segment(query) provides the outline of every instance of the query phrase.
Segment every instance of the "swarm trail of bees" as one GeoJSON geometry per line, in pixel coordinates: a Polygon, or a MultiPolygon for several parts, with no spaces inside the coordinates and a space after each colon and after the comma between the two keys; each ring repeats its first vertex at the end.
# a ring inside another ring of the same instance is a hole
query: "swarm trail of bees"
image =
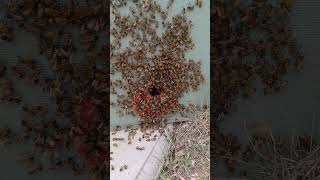
{"type": "MultiPolygon", "coordinates": [[[[248,5],[246,0],[215,0],[211,12],[211,41],[212,45],[211,52],[211,65],[214,73],[212,83],[211,93],[213,105],[213,115],[215,122],[211,127],[211,132],[214,132],[214,144],[211,148],[213,159],[219,159],[219,157],[228,156],[237,157],[243,147],[235,136],[229,135],[224,135],[219,129],[219,124],[223,118],[223,115],[229,113],[234,105],[235,100],[240,96],[245,97],[249,97],[253,95],[257,92],[256,83],[258,79],[263,86],[263,91],[265,95],[284,90],[289,83],[283,77],[291,70],[301,71],[304,58],[300,50],[296,40],[290,27],[290,16],[293,4],[291,0],[280,0],[275,3],[268,0],[253,0],[248,5]]],[[[225,160],[229,170],[233,171],[235,167],[235,162],[229,159],[225,160]]]]}
{"type": "MultiPolygon", "coordinates": [[[[116,126],[115,130],[111,132],[111,136],[115,136],[111,139],[111,142],[112,148],[117,148],[127,143],[127,149],[131,149],[134,145],[142,143],[155,141],[160,137],[168,138],[167,137],[167,124],[163,122],[153,126],[153,128],[147,127],[148,126],[143,126],[143,128],[133,127],[132,125],[128,125],[128,126],[124,128],[120,126],[116,126]],[[128,134],[127,139],[123,137],[118,136],[118,132],[122,130],[128,134]]],[[[115,170],[119,168],[120,173],[121,172],[125,170],[124,166],[128,166],[126,165],[122,165],[118,167],[119,166],[115,164],[110,164],[110,169],[111,171],[115,170]]],[[[139,145],[134,147],[135,150],[140,152],[141,153],[145,153],[143,152],[147,149],[143,146],[139,145]]],[[[115,160],[113,156],[115,153],[111,151],[110,152],[110,157],[111,163],[115,160]]],[[[120,159],[124,161],[126,160],[124,159],[120,159]]],[[[116,162],[119,162],[119,158],[118,161],[116,162]]]]}
{"type": "MultiPolygon", "coordinates": [[[[17,103],[28,116],[21,121],[24,132],[21,139],[34,144],[34,150],[26,155],[23,162],[32,162],[28,172],[35,173],[47,168],[37,160],[39,156],[45,156],[49,158],[53,169],[69,165],[75,174],[90,171],[102,179],[109,175],[109,164],[108,160],[109,142],[105,141],[109,139],[108,103],[109,93],[109,67],[108,63],[109,56],[108,52],[109,44],[107,40],[109,32],[107,21],[110,15],[107,0],[82,1],[72,0],[65,1],[51,0],[11,0],[1,3],[1,10],[5,15],[1,18],[0,27],[0,40],[9,43],[15,40],[15,30],[31,33],[36,39],[39,55],[45,56],[53,75],[44,74],[40,61],[37,57],[17,57],[17,63],[14,65],[0,64],[1,89],[0,102],[17,103]],[[45,92],[49,93],[56,106],[53,117],[49,117],[46,105],[30,105],[23,101],[23,97],[19,96],[13,87],[13,82],[9,76],[27,82],[26,84],[40,87],[45,92]],[[84,56],[79,62],[72,57],[80,51],[84,56]],[[79,44],[75,39],[77,32],[80,36],[79,44]],[[102,38],[103,45],[98,44],[102,38]]],[[[1,141],[8,142],[10,137],[19,138],[5,128],[1,132],[1,141]]]]}
{"type": "Polygon", "coordinates": [[[190,59],[188,61],[185,57],[185,53],[194,47],[190,34],[192,26],[191,22],[187,19],[186,15],[188,11],[192,11],[195,7],[201,7],[202,3],[198,0],[191,3],[180,12],[169,20],[168,13],[174,1],[169,1],[165,8],[161,7],[159,4],[152,0],[145,1],[134,1],[130,3],[126,1],[112,1],[111,7],[112,18],[110,34],[112,39],[110,49],[111,75],[120,74],[121,79],[111,78],[111,94],[116,96],[116,102],[110,103],[117,108],[119,115],[136,115],[144,125],[160,123],[166,115],[178,112],[185,116],[186,108],[177,101],[186,93],[192,90],[196,91],[204,81],[201,71],[201,62],[190,59]],[[121,14],[120,9],[129,8],[129,14],[125,15],[121,14]],[[129,39],[129,45],[125,48],[122,44],[124,39],[129,39]],[[160,33],[158,31],[162,27],[164,32],[160,33]]]}

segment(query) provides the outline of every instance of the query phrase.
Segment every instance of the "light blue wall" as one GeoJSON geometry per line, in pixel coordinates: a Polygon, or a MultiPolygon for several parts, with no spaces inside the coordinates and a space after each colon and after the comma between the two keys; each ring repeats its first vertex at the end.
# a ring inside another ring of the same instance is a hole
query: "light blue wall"
{"type": "MultiPolygon", "coordinates": [[[[182,103],[184,103],[189,100],[190,100],[196,104],[202,104],[206,103],[209,104],[210,100],[210,44],[210,0],[204,0],[203,5],[201,9],[195,8],[193,12],[188,13],[189,19],[192,20],[193,26],[191,34],[194,40],[195,48],[186,54],[186,58],[192,58],[190,59],[200,60],[202,63],[202,71],[205,78],[205,83],[201,87],[199,91],[186,94],[181,100],[182,103]]],[[[115,113],[117,109],[111,108],[110,112],[111,122],[112,126],[118,125],[122,125],[133,124],[137,123],[137,119],[132,116],[128,116],[120,117],[115,113]]],[[[173,4],[168,14],[168,18],[171,19],[171,17],[182,11],[183,7],[185,7],[191,2],[195,2],[192,0],[176,0],[173,4]]],[[[165,7],[167,3],[167,0],[158,0],[159,4],[165,7]]],[[[129,12],[125,9],[122,9],[122,13],[126,13],[129,12]]],[[[118,78],[121,76],[117,75],[111,78],[118,78]]],[[[176,118],[168,117],[169,119],[173,120],[176,118]]],[[[111,99],[115,99],[115,97],[111,95],[111,99]]],[[[179,115],[175,115],[172,117],[176,117],[179,115]]]]}

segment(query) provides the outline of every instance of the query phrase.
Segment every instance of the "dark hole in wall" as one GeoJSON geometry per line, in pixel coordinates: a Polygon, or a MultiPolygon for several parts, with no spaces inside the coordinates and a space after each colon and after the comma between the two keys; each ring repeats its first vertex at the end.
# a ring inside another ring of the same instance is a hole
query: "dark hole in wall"
{"type": "Polygon", "coordinates": [[[153,87],[149,89],[149,91],[150,95],[155,96],[159,95],[161,92],[161,88],[159,88],[153,87]]]}

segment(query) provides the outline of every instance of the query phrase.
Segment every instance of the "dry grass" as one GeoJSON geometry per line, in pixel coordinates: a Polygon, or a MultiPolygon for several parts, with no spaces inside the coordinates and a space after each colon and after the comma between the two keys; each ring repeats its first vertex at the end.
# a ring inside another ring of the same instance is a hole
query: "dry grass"
{"type": "Polygon", "coordinates": [[[210,109],[200,109],[192,108],[194,113],[194,118],[187,122],[175,125],[170,150],[168,157],[165,161],[162,169],[160,175],[159,179],[164,180],[192,180],[205,180],[209,179],[210,173],[210,109]]]}

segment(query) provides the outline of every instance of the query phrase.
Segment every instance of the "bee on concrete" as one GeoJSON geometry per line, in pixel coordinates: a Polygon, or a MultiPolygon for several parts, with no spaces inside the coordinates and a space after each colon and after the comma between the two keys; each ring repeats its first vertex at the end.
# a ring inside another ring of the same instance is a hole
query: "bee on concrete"
{"type": "Polygon", "coordinates": [[[111,140],[116,141],[124,141],[124,138],[114,138],[111,140]]]}
{"type": "Polygon", "coordinates": [[[143,147],[136,147],[136,149],[141,151],[146,149],[143,147]]]}

